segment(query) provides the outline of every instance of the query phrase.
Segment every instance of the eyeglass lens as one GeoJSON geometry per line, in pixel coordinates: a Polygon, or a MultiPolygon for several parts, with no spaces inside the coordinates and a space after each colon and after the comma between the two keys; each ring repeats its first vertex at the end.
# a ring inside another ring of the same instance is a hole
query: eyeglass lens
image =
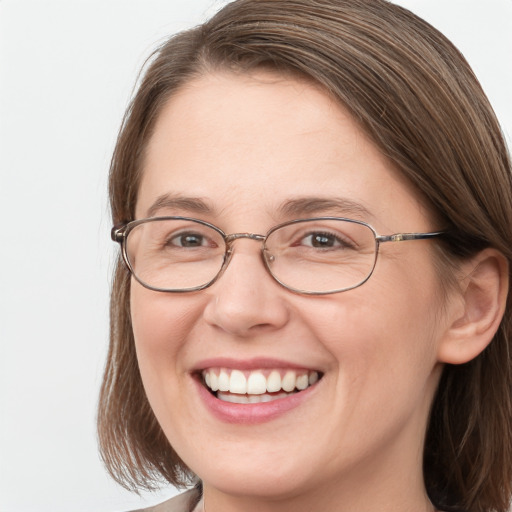
{"type": "MultiPolygon", "coordinates": [[[[283,285],[294,290],[313,293],[325,293],[354,287],[365,281],[371,273],[375,264],[376,252],[375,234],[371,228],[365,224],[354,221],[335,219],[310,219],[286,224],[273,229],[268,235],[263,248],[264,261],[270,273],[283,285]]],[[[182,291],[201,287],[214,280],[223,267],[227,247],[222,233],[209,226],[192,220],[180,219],[160,219],[139,224],[128,233],[126,241],[126,256],[134,274],[143,284],[156,289],[182,291]]]]}

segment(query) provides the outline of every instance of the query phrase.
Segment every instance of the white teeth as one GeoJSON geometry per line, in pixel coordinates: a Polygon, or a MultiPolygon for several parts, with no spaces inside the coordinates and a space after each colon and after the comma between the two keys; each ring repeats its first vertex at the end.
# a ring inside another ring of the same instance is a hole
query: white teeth
{"type": "Polygon", "coordinates": [[[208,384],[212,391],[217,391],[219,388],[219,379],[216,373],[212,372],[211,372],[208,374],[210,378],[210,384],[206,383],[208,384]]]}
{"type": "MultiPolygon", "coordinates": [[[[259,370],[247,372],[223,368],[211,369],[203,371],[204,382],[209,389],[225,397],[224,393],[228,392],[233,395],[239,395],[245,398],[235,399],[235,403],[255,403],[268,401],[288,395],[296,390],[301,391],[316,383],[319,379],[319,374],[315,371],[288,370],[282,375],[283,371],[275,370],[269,371],[259,370]],[[279,395],[275,394],[282,391],[279,395]]],[[[225,401],[233,401],[229,396],[225,401]]]]}
{"type": "Polygon", "coordinates": [[[230,377],[229,382],[229,392],[236,394],[247,394],[247,381],[244,374],[238,370],[233,370],[230,377]]]}
{"type": "Polygon", "coordinates": [[[302,390],[306,389],[309,385],[309,381],[307,373],[302,375],[298,376],[296,380],[296,387],[298,390],[302,390]]]}
{"type": "Polygon", "coordinates": [[[229,375],[226,370],[222,369],[219,374],[218,381],[218,390],[221,391],[229,391],[230,389],[230,379],[229,375]]]}
{"type": "Polygon", "coordinates": [[[279,372],[275,370],[273,370],[269,375],[267,379],[266,388],[267,392],[276,392],[280,391],[281,387],[281,377],[279,372]]]}
{"type": "Polygon", "coordinates": [[[282,389],[287,392],[291,392],[295,389],[296,379],[296,373],[293,371],[287,371],[282,380],[282,389]]]}
{"type": "Polygon", "coordinates": [[[227,402],[234,403],[238,403],[245,404],[249,403],[249,397],[246,395],[233,394],[229,394],[219,393],[219,396],[222,396],[222,400],[227,402]]]}
{"type": "Polygon", "coordinates": [[[259,395],[242,395],[219,392],[216,397],[223,401],[233,403],[246,404],[263,403],[273,401],[278,399],[286,397],[294,393],[287,393],[283,392],[272,395],[266,393],[259,395]]]}
{"type": "Polygon", "coordinates": [[[251,403],[258,403],[262,402],[262,399],[263,395],[262,395],[250,394],[252,395],[247,395],[248,397],[248,402],[251,403]]]}
{"type": "Polygon", "coordinates": [[[267,390],[267,382],[265,376],[260,372],[254,372],[250,374],[250,375],[247,381],[247,393],[257,395],[264,394],[267,390]]]}

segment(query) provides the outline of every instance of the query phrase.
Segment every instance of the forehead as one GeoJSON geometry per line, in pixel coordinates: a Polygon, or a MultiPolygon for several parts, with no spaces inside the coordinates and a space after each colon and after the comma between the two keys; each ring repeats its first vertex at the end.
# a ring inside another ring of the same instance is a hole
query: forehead
{"type": "Polygon", "coordinates": [[[205,76],[193,81],[172,96],[160,114],[146,152],[137,210],[137,218],[160,213],[153,206],[166,196],[200,199],[208,208],[208,215],[217,216],[234,214],[251,218],[264,212],[276,221],[287,220],[279,217],[286,214],[285,203],[311,198],[350,202],[377,217],[400,197],[418,210],[418,202],[398,173],[345,110],[318,87],[307,82],[283,77],[267,72],[259,72],[250,76],[220,73],[205,76]]]}

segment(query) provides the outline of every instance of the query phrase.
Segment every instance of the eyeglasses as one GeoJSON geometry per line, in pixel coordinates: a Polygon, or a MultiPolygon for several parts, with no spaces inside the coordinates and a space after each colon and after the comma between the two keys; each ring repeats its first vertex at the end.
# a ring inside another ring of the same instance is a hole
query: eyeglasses
{"type": "Polygon", "coordinates": [[[170,292],[186,292],[202,290],[212,285],[222,274],[227,267],[233,254],[235,241],[244,238],[262,242],[261,254],[262,260],[270,275],[282,286],[296,293],[312,295],[332,294],[356,288],[366,282],[372,274],[376,264],[380,243],[428,239],[440,236],[444,232],[412,233],[401,233],[384,236],[378,235],[370,225],[362,221],[335,217],[323,217],[294,220],[275,226],[264,235],[249,233],[226,234],[219,228],[207,222],[192,218],[172,216],[141,219],[112,227],[111,239],[120,244],[124,261],[135,279],[146,288],[157,291],[170,292]]]}

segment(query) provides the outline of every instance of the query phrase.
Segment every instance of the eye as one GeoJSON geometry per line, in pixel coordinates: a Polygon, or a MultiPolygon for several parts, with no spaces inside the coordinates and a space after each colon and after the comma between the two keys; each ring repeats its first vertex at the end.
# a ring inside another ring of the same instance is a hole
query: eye
{"type": "Polygon", "coordinates": [[[299,242],[295,245],[301,245],[314,248],[325,249],[348,248],[352,247],[349,241],[333,233],[325,232],[310,232],[301,238],[299,242]]]}
{"type": "Polygon", "coordinates": [[[185,232],[173,236],[168,239],[167,245],[176,246],[185,248],[208,247],[212,247],[217,245],[214,242],[203,235],[198,233],[185,232]]]}
{"type": "Polygon", "coordinates": [[[302,239],[302,244],[318,248],[331,248],[340,244],[337,239],[334,235],[327,233],[311,233],[302,239]]]}

